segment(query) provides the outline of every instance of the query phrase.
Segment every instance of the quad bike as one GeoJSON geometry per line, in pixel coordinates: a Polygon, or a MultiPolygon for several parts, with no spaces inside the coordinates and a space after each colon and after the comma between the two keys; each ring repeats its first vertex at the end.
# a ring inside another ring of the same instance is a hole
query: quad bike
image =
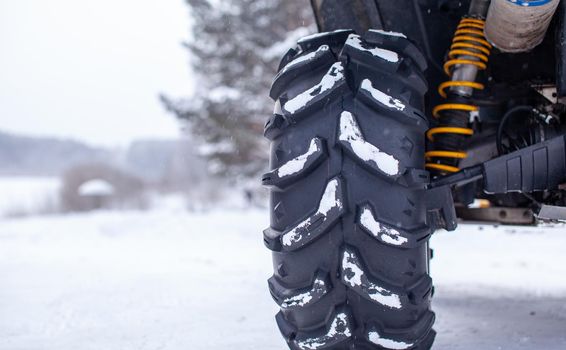
{"type": "Polygon", "coordinates": [[[273,253],[274,276],[269,280],[269,290],[281,309],[275,319],[290,349],[431,349],[435,336],[430,301],[434,291],[429,272],[430,249],[427,241],[436,229],[455,230],[458,216],[475,218],[492,217],[509,222],[530,223],[534,220],[566,220],[566,71],[566,3],[555,0],[311,0],[320,33],[302,39],[284,56],[270,92],[276,107],[265,127],[265,135],[271,142],[270,171],[262,177],[263,184],[271,188],[271,224],[264,232],[264,242],[273,253]]]}

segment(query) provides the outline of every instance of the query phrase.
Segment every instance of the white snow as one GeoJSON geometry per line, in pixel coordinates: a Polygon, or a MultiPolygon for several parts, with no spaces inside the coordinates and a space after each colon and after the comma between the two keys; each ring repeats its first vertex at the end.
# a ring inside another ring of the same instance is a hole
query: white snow
{"type": "Polygon", "coordinates": [[[340,131],[339,140],[346,142],[351,146],[355,155],[364,161],[369,162],[373,162],[380,170],[389,175],[397,175],[399,172],[399,161],[393,156],[381,151],[374,145],[368,142],[366,142],[354,117],[351,112],[345,111],[341,113],[340,122],[340,131]]]}
{"type": "Polygon", "coordinates": [[[285,299],[280,307],[285,308],[299,306],[303,306],[309,304],[313,298],[313,294],[318,292],[322,292],[326,290],[326,285],[325,281],[319,278],[316,278],[313,284],[313,288],[310,291],[293,296],[285,299]]]}
{"type": "Polygon", "coordinates": [[[402,236],[400,232],[390,227],[385,226],[376,220],[373,214],[369,208],[364,208],[360,215],[360,224],[368,230],[369,230],[374,237],[379,238],[385,242],[394,245],[402,245],[408,242],[407,238],[402,236]]]}
{"type": "Polygon", "coordinates": [[[345,273],[343,276],[346,282],[352,286],[362,286],[362,281],[361,279],[364,274],[363,270],[356,264],[350,262],[354,255],[347,251],[343,254],[342,267],[345,272],[346,270],[350,273],[345,273]]]}
{"type": "Polygon", "coordinates": [[[331,67],[327,73],[323,77],[320,83],[319,83],[289,100],[284,105],[284,109],[291,113],[294,113],[304,107],[317,96],[331,89],[340,81],[344,79],[344,75],[343,73],[344,69],[341,62],[336,62],[331,67]]]}
{"type": "Polygon", "coordinates": [[[434,250],[431,272],[438,289],[445,285],[453,289],[462,288],[482,296],[499,296],[509,294],[509,290],[520,291],[528,291],[536,295],[566,296],[566,278],[561,277],[566,275],[566,225],[559,224],[536,227],[477,225],[459,225],[456,232],[439,231],[432,235],[431,246],[434,250]]]}
{"type": "Polygon", "coordinates": [[[282,235],[281,240],[282,244],[286,246],[291,246],[309,236],[308,228],[311,224],[311,218],[319,214],[323,215],[323,220],[326,220],[326,217],[329,211],[336,207],[341,209],[343,205],[337,193],[339,179],[335,178],[328,182],[318,206],[317,212],[310,217],[306,219],[289,231],[282,235]]]}
{"type": "Polygon", "coordinates": [[[371,29],[368,31],[385,35],[398,37],[407,38],[406,35],[403,34],[398,32],[388,31],[377,29],[371,29]]]}
{"type": "Polygon", "coordinates": [[[305,233],[308,237],[308,232],[302,233],[302,231],[307,229],[311,224],[311,218],[309,217],[300,223],[291,230],[283,235],[281,239],[283,245],[287,246],[291,246],[295,243],[300,242],[305,237],[305,233]]]}
{"type": "Polygon", "coordinates": [[[341,339],[345,339],[351,336],[351,333],[348,316],[344,313],[339,313],[334,319],[331,326],[326,334],[320,337],[307,339],[302,341],[298,341],[297,344],[301,349],[315,350],[320,348],[330,341],[338,337],[341,339]]]}
{"type": "Polygon", "coordinates": [[[341,202],[337,192],[339,183],[338,184],[338,179],[334,178],[328,183],[324,193],[319,204],[317,212],[318,213],[326,216],[330,210],[336,207],[342,208],[342,202],[341,202]]]}
{"type": "Polygon", "coordinates": [[[315,33],[304,37],[298,40],[298,43],[302,43],[307,41],[310,40],[318,38],[331,34],[339,33],[349,31],[349,29],[340,29],[328,32],[315,33]]]}
{"type": "MultiPolygon", "coordinates": [[[[271,254],[263,245],[261,231],[269,224],[266,211],[232,209],[201,213],[176,211],[98,212],[78,215],[31,217],[0,220],[0,349],[84,350],[163,349],[225,350],[229,349],[280,350],[286,347],[273,317],[279,310],[269,295],[266,281],[272,274],[271,254]]],[[[496,349],[526,350],[531,349],[564,350],[564,316],[566,312],[566,226],[528,227],[465,224],[453,232],[438,231],[430,240],[435,253],[430,268],[436,289],[433,305],[439,321],[436,327],[438,348],[451,350],[456,342],[459,350],[496,349]],[[496,306],[494,313],[484,311],[496,306]],[[528,313],[537,310],[534,317],[528,313]]],[[[16,190],[5,185],[0,200],[16,190]]],[[[22,186],[22,196],[30,190],[22,186]]]]}
{"type": "Polygon", "coordinates": [[[360,36],[355,34],[350,34],[345,44],[361,51],[364,51],[372,54],[372,55],[393,63],[399,62],[399,57],[397,53],[393,51],[385,49],[379,48],[374,48],[370,49],[363,46],[360,36]]]}
{"type": "Polygon", "coordinates": [[[365,79],[362,81],[361,88],[364,90],[368,91],[374,99],[385,106],[389,108],[395,109],[399,111],[403,111],[406,107],[400,100],[396,99],[389,95],[373,87],[372,83],[369,79],[365,79]]]}
{"type": "Polygon", "coordinates": [[[378,332],[372,331],[368,333],[368,337],[371,342],[384,348],[394,350],[405,350],[411,348],[414,344],[394,340],[381,337],[378,332]]]}
{"type": "Polygon", "coordinates": [[[277,170],[277,174],[279,177],[283,177],[295,174],[301,171],[304,167],[309,157],[314,153],[319,151],[319,147],[317,145],[316,140],[314,137],[310,142],[308,150],[304,153],[289,161],[284,164],[277,170]]]}
{"type": "Polygon", "coordinates": [[[329,48],[330,49],[328,45],[322,45],[315,51],[299,57],[286,64],[282,70],[282,72],[285,72],[303,62],[312,60],[317,56],[324,52],[329,51],[329,48]]]}
{"type": "Polygon", "coordinates": [[[84,196],[108,196],[114,194],[115,191],[113,186],[108,182],[104,180],[100,179],[94,179],[85,182],[79,186],[78,191],[79,195],[84,196]]]}
{"type": "Polygon", "coordinates": [[[356,255],[352,251],[345,250],[342,257],[342,267],[343,279],[352,287],[361,286],[371,299],[381,304],[391,308],[400,309],[402,306],[401,301],[399,296],[369,280],[362,268],[357,262],[358,262],[356,255]]]}
{"type": "Polygon", "coordinates": [[[140,212],[99,212],[82,215],[33,217],[25,219],[3,220],[0,224],[0,332],[0,349],[35,349],[50,350],[101,349],[110,350],[133,349],[200,349],[219,350],[232,349],[281,350],[282,342],[273,317],[278,309],[268,293],[266,280],[272,274],[271,255],[262,243],[261,230],[269,224],[264,211],[246,209],[202,214],[160,211],[140,212]]]}
{"type": "Polygon", "coordinates": [[[312,294],[309,290],[309,292],[302,293],[297,295],[290,298],[285,299],[281,305],[282,308],[287,308],[295,306],[303,306],[308,304],[312,299],[312,294]]]}
{"type": "Polygon", "coordinates": [[[0,217],[5,216],[34,214],[45,211],[49,207],[57,208],[58,204],[58,197],[61,185],[59,179],[52,177],[0,177],[0,217]]]}

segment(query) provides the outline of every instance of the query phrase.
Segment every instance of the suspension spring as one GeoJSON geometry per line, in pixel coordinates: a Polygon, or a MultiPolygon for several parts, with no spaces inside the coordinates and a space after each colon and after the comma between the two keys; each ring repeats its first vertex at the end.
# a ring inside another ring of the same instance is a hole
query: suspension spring
{"type": "Polygon", "coordinates": [[[467,139],[475,132],[469,127],[470,113],[478,111],[478,107],[471,102],[471,96],[474,90],[484,90],[484,85],[475,81],[478,70],[486,70],[492,45],[486,40],[483,31],[485,24],[484,19],[464,17],[460,22],[457,28],[445,63],[443,67],[450,80],[439,85],[438,94],[447,101],[434,107],[432,114],[438,121],[438,126],[428,129],[427,136],[435,148],[425,153],[426,162],[425,167],[441,175],[459,171],[458,163],[467,156],[465,149],[467,139]]]}

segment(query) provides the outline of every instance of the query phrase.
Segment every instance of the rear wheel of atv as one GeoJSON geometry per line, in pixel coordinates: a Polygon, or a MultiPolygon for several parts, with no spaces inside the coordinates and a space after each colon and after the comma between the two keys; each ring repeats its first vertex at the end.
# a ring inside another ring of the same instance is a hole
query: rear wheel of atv
{"type": "Polygon", "coordinates": [[[281,308],[275,320],[291,349],[429,349],[436,335],[432,328],[435,316],[430,307],[433,286],[428,273],[429,250],[428,241],[433,229],[427,222],[425,187],[429,175],[424,169],[424,134],[428,125],[423,113],[423,97],[428,87],[422,73],[427,63],[415,46],[400,34],[370,30],[361,37],[347,30],[305,37],[284,58],[271,90],[271,96],[276,102],[275,112],[266,124],[265,135],[271,142],[271,171],[262,177],[263,184],[271,188],[271,225],[264,233],[265,244],[273,251],[274,276],[269,280],[270,293],[281,308]]]}

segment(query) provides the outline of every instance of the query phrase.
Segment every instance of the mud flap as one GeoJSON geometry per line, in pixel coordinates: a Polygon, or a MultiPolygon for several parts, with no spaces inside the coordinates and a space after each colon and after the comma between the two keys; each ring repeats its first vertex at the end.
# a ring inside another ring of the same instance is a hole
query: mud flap
{"type": "Polygon", "coordinates": [[[432,188],[427,190],[426,200],[427,212],[427,224],[436,229],[440,229],[442,228],[451,231],[455,230],[457,226],[457,220],[452,193],[450,186],[446,185],[440,187],[432,188]]]}

